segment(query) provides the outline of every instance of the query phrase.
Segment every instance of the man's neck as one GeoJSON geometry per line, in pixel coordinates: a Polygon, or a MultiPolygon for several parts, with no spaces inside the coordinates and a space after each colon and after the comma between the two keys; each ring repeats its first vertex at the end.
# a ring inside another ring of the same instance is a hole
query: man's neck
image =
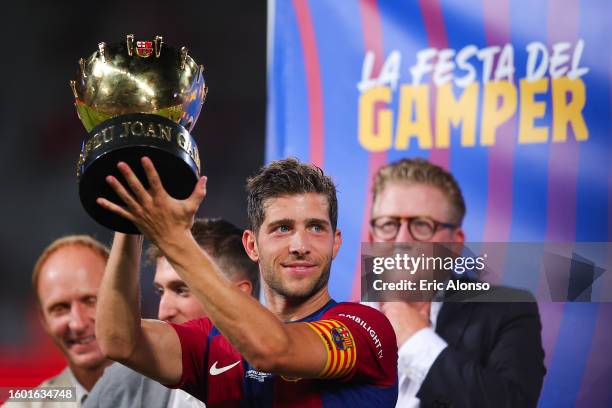
{"type": "Polygon", "coordinates": [[[303,299],[295,300],[281,295],[275,292],[264,284],[264,293],[267,308],[275,314],[281,321],[285,322],[298,321],[310,315],[323,307],[331,298],[326,286],[305,301],[303,299]]]}
{"type": "Polygon", "coordinates": [[[97,381],[102,375],[106,367],[113,362],[109,361],[103,364],[102,364],[97,367],[93,368],[83,368],[70,365],[70,368],[75,379],[89,392],[93,387],[97,381]]]}

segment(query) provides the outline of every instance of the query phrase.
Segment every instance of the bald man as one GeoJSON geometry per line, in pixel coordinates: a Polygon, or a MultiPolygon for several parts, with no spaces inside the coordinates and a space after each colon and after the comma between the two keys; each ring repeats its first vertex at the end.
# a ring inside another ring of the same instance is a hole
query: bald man
{"type": "Polygon", "coordinates": [[[102,374],[105,367],[110,364],[99,348],[94,331],[95,327],[97,294],[107,262],[109,252],[107,247],[89,236],[81,235],[74,235],[57,239],[45,249],[35,264],[32,277],[33,288],[39,308],[39,315],[42,326],[66,358],[68,365],[63,371],[40,384],[37,389],[52,387],[71,387],[76,396],[75,402],[60,402],[49,400],[26,402],[8,402],[5,406],[9,408],[69,408],[79,407],[102,374]]]}

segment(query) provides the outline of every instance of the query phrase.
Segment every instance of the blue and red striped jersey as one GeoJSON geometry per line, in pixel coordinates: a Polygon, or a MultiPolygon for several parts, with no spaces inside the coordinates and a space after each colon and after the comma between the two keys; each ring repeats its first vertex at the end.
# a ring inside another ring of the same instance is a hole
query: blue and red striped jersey
{"type": "Polygon", "coordinates": [[[181,324],[172,324],[180,339],[182,350],[183,371],[181,381],[175,387],[183,389],[206,403],[207,407],[309,407],[394,407],[397,399],[397,348],[395,334],[389,322],[383,314],[372,308],[356,303],[339,303],[331,300],[322,308],[299,322],[307,322],[327,346],[329,354],[328,362],[320,378],[308,379],[288,378],[278,375],[258,371],[251,366],[206,317],[181,324]]]}

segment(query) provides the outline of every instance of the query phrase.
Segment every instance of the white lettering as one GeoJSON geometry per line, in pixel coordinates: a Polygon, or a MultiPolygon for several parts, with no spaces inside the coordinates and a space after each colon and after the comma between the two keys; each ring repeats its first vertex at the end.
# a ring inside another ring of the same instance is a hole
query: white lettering
{"type": "Polygon", "coordinates": [[[531,82],[536,81],[544,77],[548,66],[548,52],[544,44],[536,41],[531,43],[527,45],[526,49],[528,54],[527,59],[526,73],[526,77],[527,81],[531,82]],[[541,59],[540,64],[536,66],[539,54],[541,54],[541,59]]]}
{"type": "Polygon", "coordinates": [[[417,53],[417,62],[410,70],[412,77],[412,85],[416,85],[420,84],[422,80],[424,75],[429,72],[432,72],[433,68],[431,61],[437,53],[436,49],[432,48],[429,48],[422,50],[417,53]]]}

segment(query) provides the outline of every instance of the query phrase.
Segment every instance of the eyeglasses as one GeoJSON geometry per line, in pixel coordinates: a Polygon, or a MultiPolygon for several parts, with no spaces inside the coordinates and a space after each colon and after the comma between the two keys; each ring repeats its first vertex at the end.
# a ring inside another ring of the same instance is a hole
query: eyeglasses
{"type": "Polygon", "coordinates": [[[406,220],[409,233],[415,241],[429,241],[437,231],[442,228],[454,229],[459,227],[456,225],[437,221],[430,217],[423,216],[403,217],[394,217],[384,216],[372,219],[370,222],[372,233],[376,238],[385,241],[390,241],[396,238],[400,230],[403,221],[406,220]]]}

